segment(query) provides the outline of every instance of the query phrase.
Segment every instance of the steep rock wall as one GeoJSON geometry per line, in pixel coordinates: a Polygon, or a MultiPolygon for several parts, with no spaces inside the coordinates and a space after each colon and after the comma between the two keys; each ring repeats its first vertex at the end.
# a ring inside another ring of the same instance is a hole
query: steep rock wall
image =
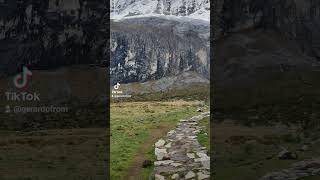
{"type": "Polygon", "coordinates": [[[29,0],[23,1],[19,0],[5,1],[0,1],[0,57],[1,55],[0,69],[1,75],[11,74],[17,71],[21,65],[27,65],[34,69],[44,69],[58,67],[64,65],[75,64],[102,63],[107,60],[108,54],[108,36],[107,29],[109,21],[108,16],[109,5],[105,1],[101,0],[86,1],[84,0],[53,0],[35,1],[29,0]]]}
{"type": "Polygon", "coordinates": [[[206,78],[209,78],[210,60],[210,46],[208,41],[210,29],[209,24],[200,22],[187,22],[175,21],[158,18],[142,18],[118,22],[111,23],[111,75],[112,83],[119,82],[142,82],[148,80],[159,79],[166,76],[173,76],[186,71],[194,71],[200,74],[206,78]]]}
{"type": "Polygon", "coordinates": [[[320,31],[320,1],[314,0],[272,0],[268,1],[258,0],[216,0],[214,4],[216,12],[216,18],[217,25],[215,29],[215,33],[216,39],[231,32],[235,32],[254,27],[261,27],[265,29],[275,29],[285,35],[290,39],[292,39],[298,42],[305,53],[320,58],[320,36],[318,32],[320,31]]]}

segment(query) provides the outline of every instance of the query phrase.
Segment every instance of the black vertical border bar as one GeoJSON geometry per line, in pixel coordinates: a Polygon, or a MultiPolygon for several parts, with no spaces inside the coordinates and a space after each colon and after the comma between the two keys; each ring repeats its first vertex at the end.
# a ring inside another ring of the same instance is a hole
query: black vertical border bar
{"type": "Polygon", "coordinates": [[[214,79],[214,71],[213,73],[214,67],[214,49],[215,33],[215,29],[218,23],[217,22],[217,17],[215,9],[217,4],[217,0],[210,0],[210,119],[210,168],[210,179],[215,179],[214,167],[216,166],[214,161],[215,157],[214,158],[215,153],[214,138],[214,126],[213,122],[214,114],[214,86],[215,88],[214,79]]]}
{"type": "Polygon", "coordinates": [[[106,73],[107,73],[105,94],[106,96],[106,115],[105,113],[106,121],[106,130],[107,140],[106,145],[107,143],[106,149],[107,147],[106,154],[106,160],[108,161],[105,161],[106,165],[105,164],[106,172],[106,179],[110,179],[110,146],[111,148],[110,137],[111,133],[110,126],[110,59],[111,61],[110,54],[110,4],[112,0],[104,0],[105,5],[106,9],[106,13],[104,17],[106,21],[106,26],[107,33],[106,31],[107,37],[108,46],[107,49],[107,59],[108,57],[107,62],[106,73]]]}

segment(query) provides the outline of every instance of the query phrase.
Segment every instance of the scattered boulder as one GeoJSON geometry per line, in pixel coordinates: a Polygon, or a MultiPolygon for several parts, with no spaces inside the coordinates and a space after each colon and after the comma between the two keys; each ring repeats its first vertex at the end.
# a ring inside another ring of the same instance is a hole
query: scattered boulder
{"type": "Polygon", "coordinates": [[[155,176],[155,180],[165,180],[165,177],[161,175],[157,174],[155,176]]]}
{"type": "Polygon", "coordinates": [[[201,161],[201,163],[203,167],[204,168],[209,170],[210,168],[210,159],[208,160],[201,161]]]}
{"type": "Polygon", "coordinates": [[[170,141],[169,143],[165,145],[165,148],[171,148],[172,143],[170,141]]]}
{"type": "Polygon", "coordinates": [[[158,161],[154,162],[154,164],[155,166],[168,165],[174,162],[175,161],[169,160],[165,160],[163,161],[158,161]]]}
{"type": "Polygon", "coordinates": [[[210,176],[201,172],[199,172],[198,174],[197,172],[198,178],[198,180],[210,179],[209,178],[210,176]]]}
{"type": "Polygon", "coordinates": [[[193,159],[195,158],[195,154],[193,153],[187,153],[188,158],[193,159]]]}
{"type": "Polygon", "coordinates": [[[193,171],[189,171],[185,176],[185,179],[190,179],[195,177],[196,175],[193,171]]]}
{"type": "Polygon", "coordinates": [[[157,140],[159,141],[155,143],[155,147],[163,147],[164,146],[166,142],[162,139],[159,139],[161,140],[157,140]]]}
{"type": "Polygon", "coordinates": [[[285,149],[283,150],[278,154],[278,158],[282,160],[294,160],[298,159],[298,157],[297,153],[292,152],[285,149]]]}
{"type": "Polygon", "coordinates": [[[175,166],[173,167],[178,167],[183,165],[180,163],[172,163],[169,165],[175,166]]]}
{"type": "Polygon", "coordinates": [[[202,108],[198,108],[197,111],[198,112],[203,112],[202,108]]]}
{"type": "Polygon", "coordinates": [[[171,179],[176,180],[180,179],[179,178],[179,174],[173,174],[171,177],[171,179]]]}
{"type": "Polygon", "coordinates": [[[199,156],[201,158],[209,158],[207,155],[207,154],[201,152],[197,152],[197,156],[199,156]]]}
{"type": "Polygon", "coordinates": [[[165,149],[155,148],[155,154],[157,158],[157,160],[163,160],[164,158],[167,154],[167,150],[165,149]]]}

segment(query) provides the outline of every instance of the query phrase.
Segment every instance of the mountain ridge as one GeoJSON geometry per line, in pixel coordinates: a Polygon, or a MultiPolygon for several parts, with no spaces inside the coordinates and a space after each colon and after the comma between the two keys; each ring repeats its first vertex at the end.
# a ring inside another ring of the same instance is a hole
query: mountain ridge
{"type": "Polygon", "coordinates": [[[152,16],[161,15],[170,16],[187,17],[195,19],[201,19],[206,21],[210,20],[210,0],[133,0],[129,1],[125,0],[112,0],[110,8],[111,15],[111,19],[121,19],[129,17],[144,16],[152,16]]]}

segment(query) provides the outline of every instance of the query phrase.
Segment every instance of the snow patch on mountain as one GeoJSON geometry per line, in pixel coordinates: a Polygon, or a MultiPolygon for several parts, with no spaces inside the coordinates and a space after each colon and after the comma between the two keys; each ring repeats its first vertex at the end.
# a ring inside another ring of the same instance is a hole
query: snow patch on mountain
{"type": "Polygon", "coordinates": [[[111,19],[122,19],[130,17],[154,16],[160,15],[171,16],[184,17],[188,17],[194,19],[200,19],[206,21],[210,21],[210,0],[111,0],[111,19]]]}

